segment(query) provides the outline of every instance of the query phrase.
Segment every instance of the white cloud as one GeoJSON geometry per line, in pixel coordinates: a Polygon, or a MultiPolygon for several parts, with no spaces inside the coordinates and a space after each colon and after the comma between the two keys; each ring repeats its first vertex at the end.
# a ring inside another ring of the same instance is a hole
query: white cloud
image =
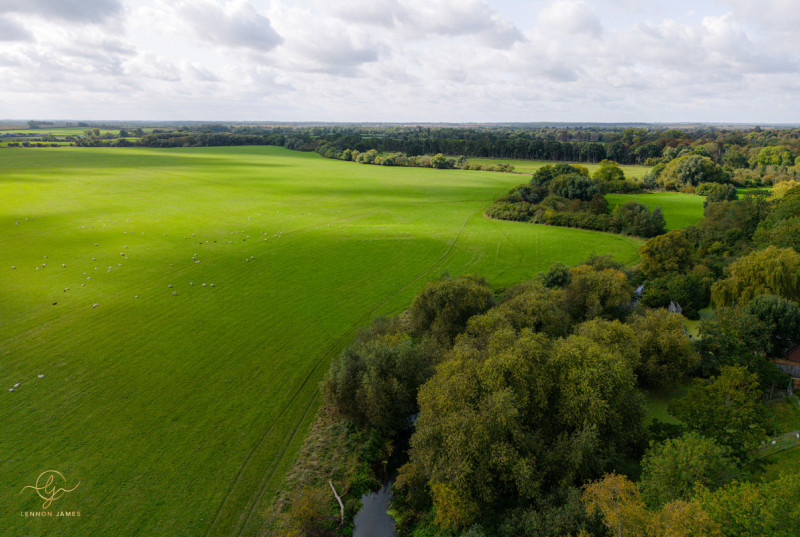
{"type": "Polygon", "coordinates": [[[592,7],[582,0],[558,0],[542,10],[539,16],[541,26],[548,29],[553,28],[567,34],[587,34],[598,38],[603,32],[602,26],[592,7]]]}
{"type": "Polygon", "coordinates": [[[388,27],[394,26],[403,13],[403,9],[397,0],[353,0],[345,2],[330,2],[326,0],[322,0],[320,4],[322,8],[340,20],[364,24],[388,27]]]}
{"type": "Polygon", "coordinates": [[[368,31],[356,25],[348,25],[339,20],[319,17],[309,9],[279,6],[271,11],[276,21],[276,28],[284,37],[284,42],[274,56],[273,63],[291,71],[305,71],[347,76],[356,76],[361,65],[377,61],[383,48],[382,42],[368,31]]]}
{"type": "Polygon", "coordinates": [[[403,39],[416,40],[471,36],[476,38],[485,45],[498,48],[506,48],[523,38],[522,34],[513,23],[505,19],[485,0],[353,0],[348,2],[327,5],[323,9],[345,23],[354,23],[372,26],[395,28],[403,39]]]}
{"type": "Polygon", "coordinates": [[[0,16],[0,41],[31,41],[33,38],[32,34],[20,24],[8,17],[0,16]]]}
{"type": "Polygon", "coordinates": [[[245,0],[232,2],[226,4],[211,0],[193,0],[180,3],[177,8],[178,12],[192,27],[200,38],[223,46],[248,48],[257,51],[269,51],[281,43],[282,39],[272,27],[270,20],[259,12],[250,2],[245,0]]]}
{"type": "Polygon", "coordinates": [[[123,9],[120,0],[25,0],[21,1],[13,0],[0,0],[0,13],[6,12],[32,14],[49,19],[60,19],[73,22],[84,23],[99,23],[114,17],[122,15],[123,9]]]}
{"type": "Polygon", "coordinates": [[[32,117],[113,117],[316,120],[439,121],[637,120],[798,121],[800,106],[795,96],[800,86],[800,10],[794,9],[797,0],[659,0],[648,3],[620,0],[381,0],[71,0],[0,0],[0,79],[0,101],[15,114],[32,117]]]}

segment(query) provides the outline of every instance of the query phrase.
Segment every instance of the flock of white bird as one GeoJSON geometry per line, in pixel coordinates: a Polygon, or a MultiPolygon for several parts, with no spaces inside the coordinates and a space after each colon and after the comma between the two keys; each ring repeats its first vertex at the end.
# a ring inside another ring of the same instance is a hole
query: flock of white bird
{"type": "MultiPolygon", "coordinates": [[[[252,237],[243,229],[240,231],[231,231],[230,235],[244,234],[245,236],[241,241],[246,241],[252,237]]],[[[36,271],[47,268],[47,263],[44,262],[34,267],[36,271]]],[[[103,227],[107,227],[108,223],[115,224],[121,223],[119,219],[114,221],[108,220],[104,223],[101,222],[103,227]]],[[[21,383],[17,381],[8,391],[13,392],[20,387],[21,383]]],[[[271,236],[272,239],[278,239],[282,237],[282,231],[278,231],[271,236]]],[[[196,253],[190,259],[197,264],[201,262],[196,253]]],[[[118,254],[125,260],[131,259],[124,251],[118,254]]],[[[215,287],[215,283],[201,283],[201,287],[215,287]]],[[[245,257],[245,262],[250,262],[255,260],[255,256],[251,255],[250,257],[245,257]]],[[[88,275],[84,270],[81,275],[86,277],[86,280],[91,280],[92,276],[88,275]]],[[[265,236],[270,234],[266,231],[262,231],[262,235],[265,235],[264,241],[268,241],[269,237],[265,236]]],[[[189,240],[190,237],[196,237],[195,232],[190,235],[185,235],[184,239],[189,240]]],[[[114,268],[112,264],[107,267],[107,273],[111,273],[114,268]]],[[[91,306],[92,310],[98,307],[100,303],[93,303],[91,306]]],[[[133,234],[135,233],[132,231],[123,231],[124,235],[133,234]]],[[[205,242],[200,241],[200,244],[209,244],[210,240],[205,240],[205,242]]],[[[61,268],[67,268],[67,263],[61,263],[61,268]]],[[[69,287],[64,287],[62,292],[69,292],[69,287]]],[[[175,291],[171,291],[173,296],[177,296],[179,292],[175,291]]],[[[97,261],[97,257],[92,257],[91,259],[92,263],[97,261]]],[[[94,242],[92,247],[99,247],[99,243],[94,242]]],[[[35,217],[26,217],[25,220],[34,220],[35,217]]],[[[117,263],[117,268],[123,267],[123,263],[117,263]]],[[[173,285],[168,283],[168,289],[173,289],[173,285]]],[[[40,379],[44,378],[44,374],[39,374],[38,377],[40,379]]],[[[129,249],[129,245],[124,245],[122,249],[129,249]]],[[[194,288],[194,283],[190,281],[189,286],[194,288]]],[[[99,270],[99,266],[93,266],[95,271],[99,270]]],[[[80,284],[81,287],[86,287],[86,282],[80,284]]],[[[16,266],[12,264],[11,269],[16,270],[16,266]]],[[[86,225],[82,225],[80,229],[86,229],[86,225]]],[[[42,259],[48,259],[48,255],[44,255],[42,259]]],[[[139,298],[139,295],[134,295],[135,300],[139,298]]],[[[15,225],[19,225],[22,221],[17,221],[15,225]]],[[[233,244],[233,240],[229,240],[229,244],[233,244]]],[[[170,267],[174,267],[174,263],[170,263],[170,267]]],[[[130,224],[130,218],[125,221],[130,224]]],[[[94,229],[95,226],[89,226],[90,229],[94,229]]],[[[248,216],[248,220],[252,220],[252,217],[248,216]]],[[[141,235],[145,235],[145,233],[141,231],[141,235]]],[[[163,233],[163,236],[167,236],[167,233],[163,233]]],[[[53,305],[57,305],[57,302],[53,302],[53,305]]],[[[311,212],[307,214],[311,217],[311,212]]],[[[150,247],[145,250],[149,251],[150,247]]],[[[131,216],[135,216],[134,212],[131,216]]],[[[327,227],[331,227],[329,223],[327,227]]],[[[336,211],[330,211],[333,213],[336,211]]],[[[258,216],[262,216],[260,213],[258,216]]]]}

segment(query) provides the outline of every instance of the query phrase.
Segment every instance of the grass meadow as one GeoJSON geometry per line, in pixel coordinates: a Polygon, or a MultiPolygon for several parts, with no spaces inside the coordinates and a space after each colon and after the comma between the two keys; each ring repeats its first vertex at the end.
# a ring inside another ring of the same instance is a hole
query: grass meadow
{"type": "Polygon", "coordinates": [[[703,202],[705,197],[692,194],[687,194],[676,192],[646,192],[639,194],[607,194],[606,198],[611,209],[628,201],[633,201],[643,204],[652,210],[656,207],[661,206],[666,222],[666,226],[668,230],[684,228],[697,223],[703,218],[703,202]]]}
{"type": "MultiPolygon", "coordinates": [[[[468,163],[487,165],[508,164],[513,165],[516,173],[532,174],[544,165],[553,164],[553,162],[546,161],[511,159],[489,158],[469,158],[468,163]]],[[[634,165],[621,165],[626,177],[630,179],[641,178],[652,169],[651,167],[634,165]]],[[[585,163],[574,163],[588,168],[589,172],[594,173],[600,167],[599,163],[595,164],[585,163]]]]}
{"type": "Polygon", "coordinates": [[[501,288],[528,277],[557,261],[574,264],[593,254],[613,254],[626,264],[638,261],[639,239],[582,230],[489,220],[482,215],[493,200],[520,181],[514,174],[358,165],[272,147],[157,149],[64,148],[0,150],[0,511],[0,533],[4,536],[104,536],[108,535],[233,536],[258,534],[263,513],[290,466],[320,402],[318,384],[330,361],[372,317],[401,311],[426,282],[443,274],[480,273],[501,288]],[[80,511],[80,518],[25,518],[19,513],[41,510],[42,500],[30,490],[40,472],[60,470],[76,489],[55,502],[50,510],[80,511]]]}

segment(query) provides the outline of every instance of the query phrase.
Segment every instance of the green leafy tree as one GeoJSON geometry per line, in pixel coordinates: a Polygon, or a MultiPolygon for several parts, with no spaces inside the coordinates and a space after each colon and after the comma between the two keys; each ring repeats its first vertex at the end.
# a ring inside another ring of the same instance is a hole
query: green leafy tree
{"type": "Polygon", "coordinates": [[[632,299],[632,288],[623,272],[613,269],[595,270],[592,266],[583,265],[571,268],[571,284],[567,287],[565,299],[567,307],[574,319],[581,320],[588,320],[597,317],[613,318],[620,315],[624,308],[628,306],[632,299]]]}
{"type": "Polygon", "coordinates": [[[559,390],[559,401],[551,410],[558,418],[559,427],[551,431],[557,435],[569,431],[575,431],[581,434],[591,431],[596,437],[597,446],[591,449],[577,436],[565,443],[563,449],[552,452],[552,465],[558,465],[569,459],[574,479],[584,480],[598,474],[611,461],[623,455],[644,436],[643,419],[643,397],[636,388],[635,376],[625,355],[615,351],[614,345],[605,345],[578,335],[573,335],[566,339],[558,340],[553,348],[552,363],[557,375],[555,385],[559,390]]]}
{"type": "Polygon", "coordinates": [[[633,450],[643,438],[643,401],[635,386],[634,375],[626,360],[617,353],[586,338],[574,335],[552,343],[543,335],[526,328],[518,331],[506,326],[498,329],[484,344],[465,335],[458,338],[454,347],[419,393],[420,414],[411,441],[411,462],[420,465],[429,480],[438,526],[463,529],[504,509],[528,506],[533,501],[551,492],[597,476],[614,460],[633,450]]]}
{"type": "Polygon", "coordinates": [[[701,485],[712,491],[729,482],[736,473],[736,468],[730,456],[729,450],[712,439],[690,431],[679,438],[667,440],[652,446],[645,454],[642,460],[641,490],[647,503],[653,506],[660,506],[674,500],[689,500],[693,497],[696,486],[701,485]]]}
{"type": "Polygon", "coordinates": [[[722,160],[723,165],[731,169],[745,168],[749,166],[748,158],[744,150],[739,146],[730,146],[723,155],[722,160]]]}
{"type": "Polygon", "coordinates": [[[685,318],[681,315],[671,313],[664,309],[644,310],[646,311],[631,318],[630,325],[638,340],[641,357],[641,364],[636,370],[640,383],[649,387],[668,387],[683,383],[699,362],[699,358],[692,343],[684,332],[685,318]]]}
{"type": "Polygon", "coordinates": [[[441,343],[450,344],[458,333],[463,331],[470,317],[488,311],[494,304],[494,294],[484,279],[469,276],[462,276],[458,278],[445,278],[436,282],[429,283],[415,298],[409,310],[409,318],[412,331],[418,335],[429,333],[441,343]]]}
{"type": "Polygon", "coordinates": [[[544,285],[550,288],[556,287],[561,288],[567,286],[571,281],[571,274],[568,266],[561,263],[554,263],[547,272],[542,274],[542,281],[544,285]]]}
{"type": "Polygon", "coordinates": [[[651,214],[650,210],[645,206],[636,202],[630,201],[617,208],[616,212],[616,216],[622,224],[623,230],[630,234],[645,237],[653,237],[661,234],[665,232],[665,220],[660,207],[656,207],[651,214]]]}
{"type": "Polygon", "coordinates": [[[584,176],[588,177],[588,170],[584,167],[571,165],[564,163],[558,163],[556,164],[548,164],[541,167],[534,173],[531,181],[531,185],[536,186],[548,186],[550,182],[558,176],[578,173],[584,176]]]}
{"type": "Polygon", "coordinates": [[[754,164],[777,166],[792,166],[794,163],[794,157],[789,149],[785,146],[768,146],[762,148],[756,156],[752,159],[754,164]]]}
{"type": "Polygon", "coordinates": [[[430,361],[422,349],[403,333],[376,334],[365,341],[358,341],[344,351],[332,364],[323,382],[323,391],[326,402],[361,425],[368,425],[387,435],[403,428],[409,415],[417,411],[416,397],[419,386],[432,374],[430,361]]]}
{"type": "Polygon", "coordinates": [[[585,201],[591,200],[599,191],[592,180],[585,176],[579,173],[571,173],[558,176],[550,181],[548,187],[550,193],[554,195],[569,199],[577,199],[585,201]]]}
{"type": "Polygon", "coordinates": [[[580,324],[574,330],[575,335],[589,339],[600,345],[609,349],[624,359],[633,371],[639,368],[642,360],[638,338],[632,327],[617,320],[610,321],[602,319],[594,319],[580,324]]]}
{"type": "Polygon", "coordinates": [[[439,365],[433,378],[422,387],[419,394],[420,413],[411,442],[411,462],[420,464],[429,479],[439,526],[464,528],[479,520],[482,512],[489,512],[510,499],[526,501],[536,496],[542,484],[542,470],[537,460],[540,456],[530,430],[537,422],[547,420],[546,409],[549,386],[547,369],[543,367],[548,351],[548,343],[544,336],[525,330],[520,333],[507,331],[504,338],[495,338],[490,348],[482,353],[466,342],[456,345],[449,358],[439,365]]]}
{"type": "Polygon", "coordinates": [[[454,159],[449,159],[442,154],[438,153],[432,157],[430,161],[431,167],[439,169],[443,169],[452,168],[455,162],[454,159]]]}
{"type": "Polygon", "coordinates": [[[623,170],[618,163],[612,160],[605,159],[601,161],[599,167],[592,176],[595,181],[607,183],[613,181],[620,181],[625,179],[625,175],[623,170]]]}
{"type": "Polygon", "coordinates": [[[764,344],[763,351],[767,356],[775,358],[782,358],[788,350],[800,343],[800,306],[795,302],[773,295],[760,295],[744,305],[744,313],[748,314],[759,320],[765,325],[766,333],[763,338],[764,344]]]}
{"type": "Polygon", "coordinates": [[[582,530],[592,525],[585,512],[585,508],[581,499],[581,489],[574,487],[566,487],[539,499],[534,500],[530,506],[511,510],[505,513],[499,533],[499,537],[561,537],[567,535],[576,535],[582,530]]]}
{"type": "Polygon", "coordinates": [[[659,176],[658,180],[661,185],[668,189],[676,189],[688,185],[696,186],[704,182],[723,182],[727,180],[727,176],[723,169],[714,163],[709,157],[693,154],[683,156],[675,159],[669,162],[659,176]]]}
{"type": "Polygon", "coordinates": [[[703,183],[698,188],[696,192],[697,194],[706,196],[704,203],[704,208],[710,203],[725,201],[730,201],[738,199],[738,193],[736,187],[730,184],[710,183],[703,183]]]}
{"type": "Polygon", "coordinates": [[[728,268],[726,278],[715,283],[711,290],[712,302],[717,307],[747,302],[761,294],[773,294],[796,302],[800,301],[800,254],[792,249],[770,246],[763,250],[741,257],[728,268]]]}
{"type": "Polygon", "coordinates": [[[503,314],[510,322],[512,327],[517,330],[529,328],[537,332],[542,332],[551,337],[563,337],[569,333],[571,326],[570,318],[563,308],[563,295],[561,291],[548,289],[538,282],[524,282],[509,289],[502,303],[494,309],[503,314]]]}
{"type": "Polygon", "coordinates": [[[753,372],[757,369],[753,364],[767,345],[767,325],[756,317],[746,312],[741,308],[718,308],[712,318],[704,320],[700,323],[700,338],[697,344],[697,348],[701,356],[701,368],[704,374],[708,376],[718,374],[723,365],[738,365],[745,366],[753,372]]]}
{"type": "Polygon", "coordinates": [[[653,308],[667,308],[672,300],[680,304],[686,317],[692,319],[697,319],[699,315],[698,311],[707,305],[709,298],[709,290],[705,280],[697,274],[691,273],[687,274],[671,273],[653,278],[646,281],[641,300],[643,305],[653,308]]]}
{"type": "Polygon", "coordinates": [[[589,516],[600,515],[609,532],[616,537],[648,537],[652,514],[648,512],[642,499],[638,487],[626,477],[613,473],[606,475],[603,479],[589,484],[584,487],[583,501],[589,516]]]}
{"type": "Polygon", "coordinates": [[[759,226],[754,235],[753,240],[755,244],[762,248],[773,246],[780,248],[791,248],[797,252],[800,252],[800,217],[795,216],[785,219],[778,220],[767,225],[759,226]]]}
{"type": "Polygon", "coordinates": [[[648,277],[660,276],[672,272],[686,272],[692,267],[695,261],[695,250],[683,230],[672,230],[665,234],[654,237],[645,242],[639,251],[642,259],[641,264],[641,270],[648,277]]]}
{"type": "Polygon", "coordinates": [[[669,407],[669,412],[685,423],[689,430],[715,440],[719,445],[729,448],[733,457],[743,462],[748,459],[748,451],[757,448],[765,439],[769,424],[765,407],[761,400],[758,377],[741,366],[722,366],[720,375],[711,379],[710,383],[699,379],[695,380],[684,398],[672,402],[669,407]]]}
{"type": "Polygon", "coordinates": [[[678,500],[667,503],[657,514],[652,522],[653,537],[723,537],[722,528],[720,524],[711,518],[709,514],[697,498],[688,501],[678,500]]]}
{"type": "Polygon", "coordinates": [[[800,524],[800,473],[788,473],[773,481],[767,482],[740,482],[720,489],[715,492],[702,494],[699,499],[703,507],[713,520],[719,524],[725,537],[752,537],[756,536],[783,537],[797,537],[800,524]]]}

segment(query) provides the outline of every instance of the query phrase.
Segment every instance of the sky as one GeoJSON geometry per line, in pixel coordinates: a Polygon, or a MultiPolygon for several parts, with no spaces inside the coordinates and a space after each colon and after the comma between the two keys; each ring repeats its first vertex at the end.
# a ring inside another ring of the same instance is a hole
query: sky
{"type": "Polygon", "coordinates": [[[405,122],[641,122],[800,123],[800,0],[279,0],[0,0],[0,119],[405,122]]]}

